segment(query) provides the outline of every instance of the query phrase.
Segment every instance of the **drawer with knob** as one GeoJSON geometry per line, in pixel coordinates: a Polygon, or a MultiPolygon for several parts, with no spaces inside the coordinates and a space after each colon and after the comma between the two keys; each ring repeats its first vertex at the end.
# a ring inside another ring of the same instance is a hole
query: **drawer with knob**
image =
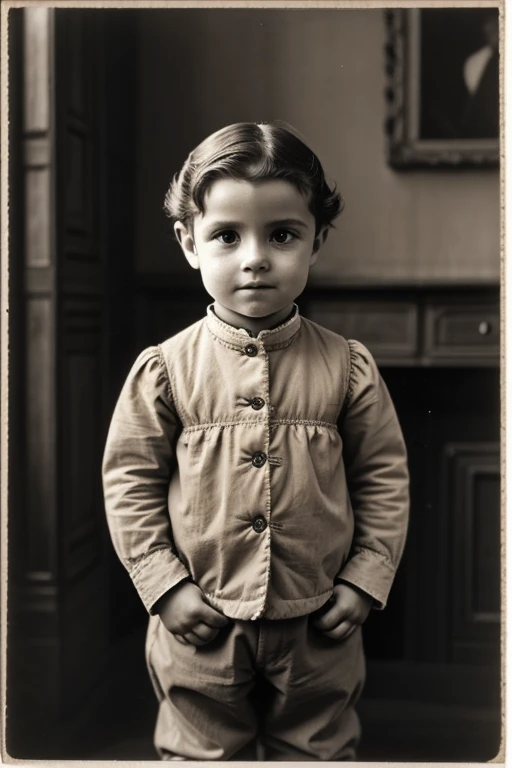
{"type": "Polygon", "coordinates": [[[499,310],[495,304],[467,305],[455,303],[453,304],[427,305],[425,315],[424,355],[429,360],[457,364],[477,364],[498,362],[500,343],[500,325],[499,310]]]}
{"type": "Polygon", "coordinates": [[[415,359],[418,347],[418,307],[411,301],[361,300],[355,301],[347,300],[311,302],[308,308],[308,317],[321,325],[342,335],[348,339],[356,339],[368,347],[379,364],[403,363],[415,359]]]}

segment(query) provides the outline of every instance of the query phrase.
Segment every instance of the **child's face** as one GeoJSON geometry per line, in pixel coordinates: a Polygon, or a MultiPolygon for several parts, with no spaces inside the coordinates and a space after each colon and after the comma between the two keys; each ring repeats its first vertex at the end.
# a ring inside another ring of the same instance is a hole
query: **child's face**
{"type": "Polygon", "coordinates": [[[204,204],[205,212],[194,217],[193,230],[179,221],[175,226],[176,235],[191,266],[200,270],[205,288],[214,299],[216,312],[221,319],[234,326],[246,328],[254,333],[273,327],[286,318],[291,311],[293,302],[305,287],[310,267],[316,260],[318,250],[326,235],[325,231],[315,237],[315,220],[304,197],[295,186],[285,180],[270,180],[257,183],[224,179],[213,182],[206,194],[204,204]]]}

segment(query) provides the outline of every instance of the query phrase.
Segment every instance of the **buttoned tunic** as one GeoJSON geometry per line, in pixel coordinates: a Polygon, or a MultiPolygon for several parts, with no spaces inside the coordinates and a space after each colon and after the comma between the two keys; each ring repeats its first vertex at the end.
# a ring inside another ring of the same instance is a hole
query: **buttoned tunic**
{"type": "Polygon", "coordinates": [[[149,612],[161,596],[187,577],[200,587],[209,603],[233,619],[284,619],[308,614],[326,602],[339,578],[369,593],[381,609],[385,604],[404,546],[408,514],[408,472],[404,441],[389,394],[369,350],[302,317],[297,310],[288,321],[253,338],[245,331],[223,323],[210,306],[205,318],[139,356],[127,378],[114,412],[104,454],[103,479],[107,517],[114,546],[149,612]]]}

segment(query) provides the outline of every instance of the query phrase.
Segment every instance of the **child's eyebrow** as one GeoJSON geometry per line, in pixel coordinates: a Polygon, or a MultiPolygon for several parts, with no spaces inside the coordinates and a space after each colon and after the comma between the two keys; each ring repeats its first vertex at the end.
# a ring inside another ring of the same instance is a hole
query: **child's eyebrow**
{"type": "MultiPolygon", "coordinates": [[[[298,228],[307,229],[308,227],[307,223],[300,219],[292,218],[282,218],[284,219],[275,220],[265,223],[265,227],[269,229],[284,227],[291,227],[293,226],[298,228]]],[[[231,229],[238,230],[244,227],[242,223],[237,221],[219,220],[210,223],[207,229],[207,234],[231,229]]]]}
{"type": "Polygon", "coordinates": [[[299,219],[291,218],[287,218],[268,222],[267,226],[270,228],[276,228],[280,227],[293,226],[301,228],[307,229],[308,225],[303,221],[299,219]]]}
{"type": "Polygon", "coordinates": [[[242,225],[240,222],[224,220],[220,220],[218,221],[214,221],[210,223],[207,229],[208,233],[226,229],[239,229],[242,225]]]}

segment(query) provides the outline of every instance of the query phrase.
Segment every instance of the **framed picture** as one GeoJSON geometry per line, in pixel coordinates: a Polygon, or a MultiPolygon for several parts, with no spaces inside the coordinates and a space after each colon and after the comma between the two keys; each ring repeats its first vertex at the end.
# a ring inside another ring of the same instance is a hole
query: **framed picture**
{"type": "Polygon", "coordinates": [[[393,168],[473,166],[490,167],[499,164],[499,12],[496,7],[474,8],[398,9],[385,11],[387,34],[386,57],[386,78],[388,161],[393,168]]]}

